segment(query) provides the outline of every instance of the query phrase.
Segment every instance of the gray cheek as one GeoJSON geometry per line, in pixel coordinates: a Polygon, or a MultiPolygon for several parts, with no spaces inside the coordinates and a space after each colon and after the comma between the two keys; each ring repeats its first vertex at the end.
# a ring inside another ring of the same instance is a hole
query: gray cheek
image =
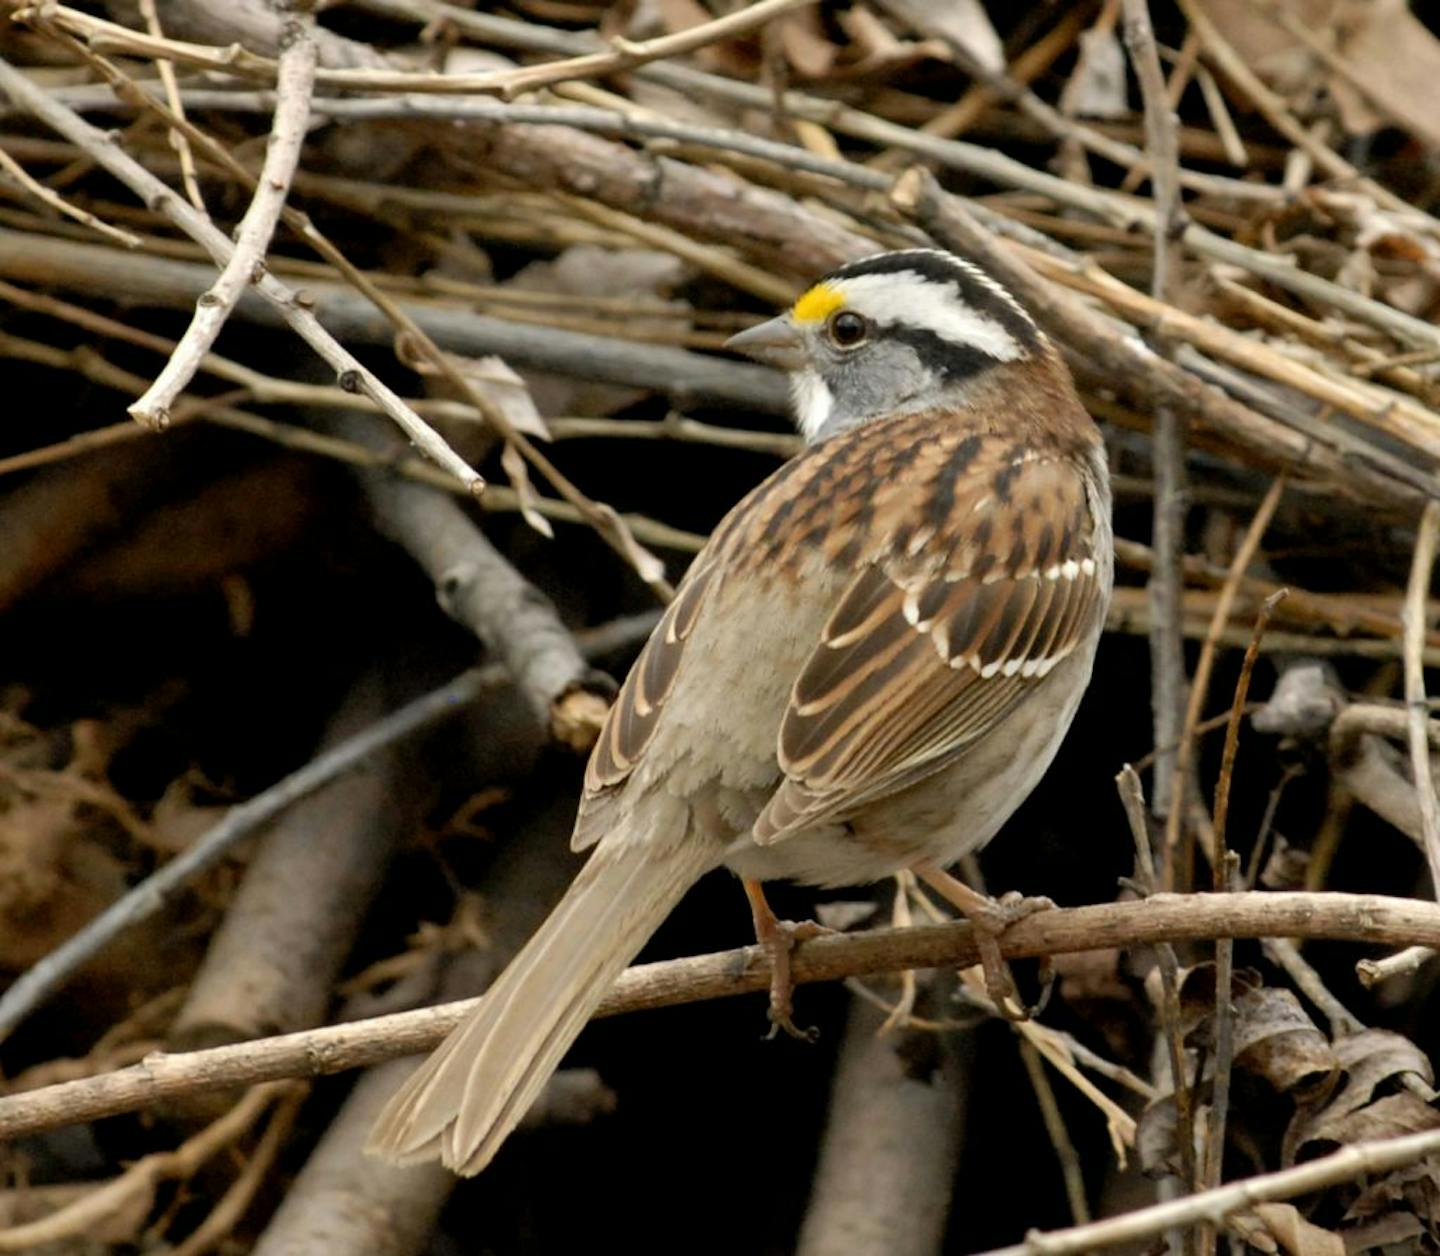
{"type": "Polygon", "coordinates": [[[831,363],[826,373],[835,400],[829,427],[850,426],[885,414],[935,386],[935,378],[909,345],[885,343],[870,346],[831,363]]]}

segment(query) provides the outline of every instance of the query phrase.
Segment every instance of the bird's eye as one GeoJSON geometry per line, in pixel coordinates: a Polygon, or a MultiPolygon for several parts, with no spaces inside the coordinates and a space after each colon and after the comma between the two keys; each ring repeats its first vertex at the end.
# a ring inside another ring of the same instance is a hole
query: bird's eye
{"type": "Polygon", "coordinates": [[[870,328],[868,320],[863,316],[853,311],[840,311],[829,320],[827,331],[832,342],[841,349],[855,348],[867,338],[870,328]]]}

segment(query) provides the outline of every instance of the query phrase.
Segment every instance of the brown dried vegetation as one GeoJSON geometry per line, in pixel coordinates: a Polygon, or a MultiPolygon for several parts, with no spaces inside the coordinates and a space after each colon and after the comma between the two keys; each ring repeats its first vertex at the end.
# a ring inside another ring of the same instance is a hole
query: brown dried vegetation
{"type": "Polygon", "coordinates": [[[1440,526],[1440,30],[1427,6],[1388,0],[1088,0],[1068,5],[902,0],[514,0],[504,6],[424,0],[144,0],[73,6],[0,4],[0,345],[10,402],[0,433],[0,1067],[0,1252],[340,1253],[624,1249],[828,1253],[1259,1251],[1309,1255],[1440,1250],[1440,1115],[1436,1103],[1440,725],[1426,692],[1440,649],[1431,573],[1440,526]],[[439,1169],[392,1170],[358,1154],[369,1120],[450,1014],[411,1010],[481,991],[574,873],[566,848],[583,752],[654,614],[721,513],[793,449],[783,379],[719,352],[724,339],[847,257],[925,239],[975,257],[1013,288],[1063,349],[1112,455],[1120,579],[1092,693],[1058,766],[984,861],[989,884],[1062,901],[1006,934],[1008,955],[1045,958],[1058,978],[1039,1020],[1011,1026],[986,1003],[969,939],[908,877],[862,901],[789,903],[854,932],[805,944],[794,963],[821,1047],[760,1043],[761,1002],[715,998],[765,985],[735,887],[707,880],[654,943],[653,956],[721,952],[627,973],[595,1026],[490,1172],[461,1188],[439,1169]]]}

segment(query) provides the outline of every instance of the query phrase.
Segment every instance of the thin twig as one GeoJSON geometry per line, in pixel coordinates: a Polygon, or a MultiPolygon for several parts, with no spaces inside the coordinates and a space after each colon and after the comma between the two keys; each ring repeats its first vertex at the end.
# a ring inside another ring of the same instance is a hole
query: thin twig
{"type": "MultiPolygon", "coordinates": [[[[276,106],[265,159],[249,206],[235,234],[234,249],[211,288],[198,300],[191,323],[149,390],[127,409],[133,418],[145,426],[158,430],[166,428],[175,398],[187,388],[245,290],[265,270],[265,257],[293,179],[310,119],[310,103],[318,54],[313,36],[314,14],[301,8],[286,17],[277,83],[276,106]]],[[[171,131],[189,150],[189,141],[181,129],[171,131]]]]}
{"type": "Polygon", "coordinates": [[[1432,893],[1440,898],[1440,799],[1437,795],[1431,763],[1428,732],[1430,711],[1426,695],[1422,655],[1427,629],[1427,610],[1437,545],[1440,540],[1440,501],[1432,501],[1426,504],[1417,532],[1402,618],[1404,626],[1404,689],[1408,720],[1408,735],[1411,763],[1419,805],[1424,848],[1432,880],[1432,893]]]}
{"type": "Polygon", "coordinates": [[[781,15],[815,2],[811,0],[759,0],[731,13],[668,35],[641,42],[631,42],[616,38],[611,40],[614,51],[583,55],[569,60],[496,73],[499,86],[492,89],[480,87],[472,90],[497,90],[508,99],[522,92],[575,79],[598,77],[634,68],[649,62],[685,54],[706,46],[743,35],[781,15]]]}
{"type": "MultiPolygon", "coordinates": [[[[1176,1139],[1180,1152],[1182,1172],[1187,1183],[1195,1183],[1194,1122],[1194,1095],[1190,1087],[1179,1007],[1179,964],[1173,946],[1167,942],[1155,946],[1156,957],[1161,979],[1160,1022],[1167,1051],[1171,1077],[1171,1089],[1176,1111],[1176,1139]]],[[[1127,763],[1115,777],[1116,785],[1128,821],[1136,855],[1136,882],[1147,897],[1144,901],[1155,901],[1157,886],[1157,877],[1146,817],[1147,810],[1141,781],[1133,767],[1127,763]]]]}
{"type": "Polygon", "coordinates": [[[36,180],[9,154],[0,149],[0,169],[12,179],[26,192],[52,209],[129,248],[138,248],[142,243],[141,238],[133,233],[108,223],[86,210],[72,204],[53,190],[36,180]]]}
{"type": "MultiPolygon", "coordinates": [[[[176,129],[168,133],[169,141],[176,154],[180,167],[182,185],[192,205],[201,213],[207,212],[201,191],[194,155],[184,134],[176,129]]],[[[184,110],[174,63],[162,57],[154,63],[166,101],[174,112],[183,116],[184,110]]],[[[139,12],[149,34],[159,38],[164,37],[156,0],[139,0],[139,12]]],[[[277,87],[280,77],[277,72],[277,87]]]]}
{"type": "MultiPolygon", "coordinates": [[[[1157,354],[1138,337],[1118,330],[1114,323],[1068,293],[1041,280],[1030,262],[1039,260],[1040,252],[1014,240],[1002,243],[974,212],[980,207],[944,192],[930,173],[915,166],[900,177],[891,192],[892,204],[916,221],[935,241],[978,262],[1016,295],[1055,339],[1103,372],[1104,388],[1115,388],[1147,407],[1170,406],[1186,414],[1197,430],[1208,429],[1246,449],[1261,466],[1294,468],[1307,478],[1318,475],[1359,489],[1358,478],[1372,478],[1362,455],[1342,458],[1330,435],[1291,411],[1280,422],[1205,384],[1190,370],[1157,354]]],[[[1359,492],[1370,499],[1375,493],[1392,500],[1405,481],[1388,466],[1359,492]]],[[[1117,285],[1145,302],[1154,300],[1123,285],[1117,285]]],[[[1418,478],[1433,488],[1433,477],[1422,473],[1418,478]]],[[[1407,497],[1407,513],[1415,508],[1415,497],[1407,497]]],[[[1059,271],[1074,274],[1068,260],[1059,271]]]]}
{"type": "Polygon", "coordinates": [[[308,1094],[307,1087],[292,1087],[278,1102],[259,1140],[246,1158],[237,1176],[205,1218],[184,1240],[170,1251],[170,1256],[202,1256],[220,1245],[237,1226],[264,1185],[276,1161],[285,1149],[308,1094]]]}
{"type": "MultiPolygon", "coordinates": [[[[466,74],[430,75],[382,68],[324,69],[320,80],[328,85],[353,90],[429,90],[470,94],[495,93],[507,97],[580,78],[598,77],[636,68],[647,63],[679,55],[744,34],[782,14],[816,2],[812,0],[760,0],[729,15],[641,43],[612,38],[610,51],[587,53],[563,61],[513,69],[466,74]]],[[[263,79],[274,77],[275,61],[236,45],[222,48],[153,36],[58,4],[16,11],[15,21],[54,21],[73,34],[92,42],[99,51],[156,59],[168,59],[211,70],[263,79]]]]}
{"type": "MultiPolygon", "coordinates": [[[[475,314],[458,303],[407,299],[401,307],[438,345],[473,356],[496,354],[515,364],[543,371],[670,393],[678,397],[710,398],[741,409],[783,413],[788,409],[785,378],[774,369],[671,348],[533,325],[521,325],[504,318],[475,314]]],[[[210,266],[158,257],[136,255],[105,247],[52,238],[41,251],[31,235],[0,228],[0,272],[18,281],[101,294],[171,308],[189,308],[213,280],[210,266]]],[[[334,280],[306,278],[303,285],[315,308],[346,340],[373,345],[393,345],[395,326],[348,285],[334,280]]],[[[282,320],[270,306],[243,296],[238,314],[254,321],[278,323],[282,320]]]]}
{"type": "MultiPolygon", "coordinates": [[[[664,602],[674,594],[665,576],[664,564],[639,543],[616,510],[587,496],[529,439],[451,357],[443,352],[405,308],[358,267],[315,226],[309,215],[282,203],[279,212],[288,226],[333,267],[389,320],[405,345],[485,418],[511,448],[536,469],[618,555],[627,561],[664,602]]],[[[253,176],[224,148],[182,118],[173,115],[157,99],[142,92],[111,63],[91,57],[118,92],[132,98],[165,118],[169,124],[183,131],[207,157],[247,185],[254,186],[253,176]]],[[[528,522],[536,526],[537,502],[518,459],[506,464],[528,522]]]]}
{"type": "MultiPolygon", "coordinates": [[[[1151,203],[1066,179],[986,146],[945,139],[881,118],[832,99],[787,90],[782,98],[786,114],[812,121],[860,141],[896,148],[1000,186],[1033,192],[1126,229],[1159,230],[1151,203]]],[[[1378,328],[1417,348],[1440,345],[1440,331],[1427,321],[1297,267],[1292,259],[1237,242],[1191,222],[1184,229],[1180,241],[1194,252],[1215,262],[1232,264],[1300,296],[1327,305],[1378,328]]],[[[488,43],[561,53],[593,50],[593,42],[579,35],[434,0],[360,0],[366,8],[411,20],[445,22],[488,43]]],[[[767,112],[776,104],[767,88],[670,62],[658,62],[638,68],[637,75],[686,93],[767,112]]],[[[1265,193],[1284,199],[1285,190],[1271,187],[1265,193]]]]}
{"type": "MultiPolygon", "coordinates": [[[[1163,405],[1155,413],[1153,435],[1154,490],[1152,540],[1155,558],[1147,590],[1151,606],[1151,700],[1154,746],[1160,748],[1180,741],[1180,754],[1184,751],[1183,725],[1186,700],[1186,680],[1180,591],[1183,583],[1181,561],[1184,547],[1186,422],[1182,411],[1163,405]]],[[[1141,90],[1145,131],[1151,160],[1156,222],[1153,244],[1152,294],[1160,301],[1168,301],[1179,256],[1176,238],[1183,225],[1177,175],[1178,167],[1177,120],[1170,104],[1149,15],[1148,0],[1124,0],[1124,37],[1141,90]]],[[[1167,888],[1184,888],[1188,882],[1172,833],[1177,833],[1183,809],[1178,757],[1157,749],[1153,772],[1152,806],[1168,820],[1162,875],[1167,888]]]]}
{"type": "Polygon", "coordinates": [[[1327,1018],[1333,1038],[1361,1031],[1365,1026],[1328,988],[1319,974],[1305,958],[1293,941],[1288,939],[1268,939],[1263,942],[1262,948],[1267,958],[1283,969],[1297,987],[1327,1018]]]}
{"type": "Polygon", "coordinates": [[[20,977],[0,997],[0,1040],[4,1039],[34,1009],[126,928],[157,913],[178,890],[216,863],[238,843],[291,804],[303,798],[383,748],[460,711],[509,675],[502,667],[495,666],[468,671],[326,751],[261,794],[231,809],[222,821],[88,923],[20,977]]]}
{"type": "MultiPolygon", "coordinates": [[[[1170,799],[1166,821],[1165,847],[1170,853],[1178,850],[1183,799],[1195,748],[1194,741],[1208,693],[1215,660],[1223,631],[1228,624],[1238,594],[1285,489],[1285,476],[1274,480],[1251,520],[1226,573],[1197,662],[1190,689],[1177,751],[1174,757],[1170,799]]],[[[1158,768],[1159,748],[1154,752],[1158,768]]],[[[1214,851],[1212,861],[1222,857],[1214,851]]],[[[1161,788],[1157,771],[1156,788],[1161,788]]]]}
{"type": "MultiPolygon", "coordinates": [[[[1203,1187],[1212,1188],[1220,1185],[1234,1052],[1233,967],[1233,939],[1224,936],[1216,941],[1215,1060],[1205,1151],[1203,1187]]],[[[1227,843],[1228,812],[1240,730],[1251,678],[1262,639],[1276,604],[1287,594],[1283,588],[1267,598],[1261,608],[1238,677],[1231,706],[1216,789],[1214,815],[1213,887],[1217,893],[1230,889],[1233,858],[1227,843]]],[[[1200,1232],[1202,1251],[1214,1253],[1217,1234],[1214,1226],[1205,1225],[1200,1232]]],[[[1256,547],[1264,527],[1251,527],[1256,547]]],[[[1278,501],[1280,481],[1272,487],[1272,495],[1278,501]]]]}
{"type": "Polygon", "coordinates": [[[1041,1112],[1042,1118],[1060,1167],[1068,1204],[1075,1224],[1083,1224],[1091,1220],[1080,1160],[1061,1113],[1038,1050],[1026,1039],[1020,1038],[1018,1042],[1020,1054],[1041,1112]]]}
{"type": "MultiPolygon", "coordinates": [[[[0,88],[11,100],[76,145],[132,191],[152,210],[163,214],[205,249],[222,268],[234,253],[234,245],[225,234],[113,142],[112,138],[53,100],[23,74],[0,59],[0,88]]],[[[484,480],[460,458],[429,424],[418,416],[384,383],[329,334],[310,311],[302,295],[268,274],[256,281],[255,288],[278,309],[283,319],[335,369],[344,388],[369,396],[426,455],[477,492],[484,488],[484,480]]]]}
{"type": "MultiPolygon", "coordinates": [[[[468,671],[332,747],[263,792],[231,809],[224,819],[191,844],[183,852],[124,895],[21,976],[0,997],[0,1040],[4,1039],[32,1011],[128,927],[155,914],[184,885],[217,862],[241,840],[293,804],[390,745],[457,713],[510,678],[511,672],[499,663],[468,671]]],[[[575,635],[582,649],[614,649],[614,634],[602,629],[575,635]]],[[[653,626],[647,617],[625,620],[627,641],[643,638],[653,626]]]]}
{"type": "MultiPolygon", "coordinates": [[[[1149,325],[1174,328],[1177,334],[1192,339],[1203,332],[1206,349],[1233,356],[1242,364],[1341,406],[1346,412],[1424,449],[1433,438],[1425,411],[1405,403],[1368,398],[1318,372],[1254,342],[1111,282],[1097,290],[1107,301],[1116,302],[1129,293],[1121,311],[1149,325]],[[1135,303],[1147,301],[1148,314],[1135,303]]],[[[875,187],[877,173],[855,164],[814,157],[800,149],[731,132],[687,127],[646,116],[636,118],[610,110],[557,109],[484,101],[456,103],[457,114],[473,107],[475,117],[540,120],[544,118],[606,133],[689,134],[693,141],[765,154],[768,160],[825,172],[861,187],[875,187]]],[[[1241,419],[1240,411],[1213,392],[1199,408],[1193,380],[1188,382],[1188,392],[1169,387],[1154,399],[1157,406],[1174,405],[1203,422],[1229,428],[1253,426],[1258,417],[1252,413],[1241,419]]],[[[1336,430],[1299,426],[1299,415],[1292,410],[1281,415],[1282,421],[1297,426],[1297,438],[1287,445],[1297,464],[1310,463],[1317,471],[1325,458],[1326,446],[1341,439],[1336,430]]],[[[1086,274],[1050,259],[1048,277],[1096,291],[1099,278],[1092,268],[1086,274]]],[[[1163,382],[1167,365],[1150,357],[1150,363],[1128,365],[1152,386],[1163,382]]],[[[1262,447],[1271,461],[1283,445],[1273,428],[1258,442],[1253,434],[1243,438],[1247,447],[1262,447]]],[[[345,116],[358,116],[357,111],[390,102],[337,102],[345,116]]],[[[1274,259],[1262,254],[1250,268],[1278,283],[1284,278],[1266,273],[1263,266],[1274,259]]],[[[1354,476],[1360,468],[1337,464],[1332,473],[1354,476]]],[[[1362,460],[1375,463],[1381,451],[1362,449],[1362,460]]],[[[1342,295],[1310,293],[1324,300],[1346,300],[1342,295]]],[[[1406,469],[1405,483],[1426,478],[1406,469]]]]}
{"type": "Polygon", "coordinates": [[[119,1210],[151,1199],[158,1185],[166,1180],[190,1178],[210,1159],[245,1135],[261,1117],[267,1107],[293,1091],[293,1083],[276,1082],[255,1087],[227,1112],[173,1151],[154,1152],[135,1161],[121,1175],[101,1184],[65,1208],[34,1221],[0,1230],[0,1252],[27,1253],[85,1234],[101,1220],[119,1210]]]}
{"type": "Polygon", "coordinates": [[[1364,959],[1357,962],[1356,967],[1357,978],[1365,988],[1369,989],[1396,977],[1412,974],[1418,971],[1435,957],[1436,949],[1429,946],[1415,945],[1378,960],[1364,959]]]}
{"type": "Polygon", "coordinates": [[[1440,1150],[1440,1131],[1432,1131],[1353,1144],[1332,1154],[1291,1169],[1261,1175],[1079,1227],[1044,1234],[1032,1231],[1022,1243],[988,1251],[981,1256],[1077,1256],[1122,1244],[1140,1242],[1174,1228],[1205,1222],[1218,1227],[1234,1214],[1262,1202],[1292,1198],[1368,1175],[1378,1175],[1416,1163],[1440,1150]]]}
{"type": "MultiPolygon", "coordinates": [[[[1440,540],[1440,502],[1430,500],[1424,509],[1417,532],[1403,612],[1403,659],[1407,738],[1419,814],[1422,846],[1432,878],[1432,894],[1440,898],[1440,800],[1437,795],[1430,755],[1430,711],[1425,689],[1423,649],[1427,631],[1427,609],[1437,545],[1440,540]]],[[[1432,958],[1436,951],[1414,945],[1399,953],[1379,960],[1362,960],[1357,963],[1357,976],[1368,989],[1396,976],[1415,972],[1432,958]]]]}
{"type": "Polygon", "coordinates": [[[1294,118],[1281,97],[1264,84],[1194,0],[1179,0],[1181,10],[1201,41],[1207,56],[1225,79],[1236,85],[1272,126],[1309,157],[1323,173],[1361,188],[1387,209],[1413,211],[1413,207],[1393,193],[1361,175],[1359,171],[1294,118]]]}
{"type": "MultiPolygon", "coordinates": [[[[175,425],[198,419],[240,431],[286,447],[356,466],[374,468],[469,499],[472,495],[467,485],[427,460],[372,450],[358,443],[267,418],[235,406],[234,401],[282,398],[312,405],[329,405],[333,400],[329,390],[283,381],[272,381],[236,364],[210,360],[206,364],[222,376],[246,380],[253,386],[209,398],[182,401],[173,415],[175,425]]],[[[84,345],[70,351],[0,333],[0,354],[76,372],[105,385],[139,396],[147,384],[143,378],[117,368],[84,345]]],[[[143,429],[128,421],[0,461],[0,475],[73,457],[118,443],[144,437],[143,429]]],[[[479,505],[486,511],[534,510],[553,520],[584,526],[586,520],[570,503],[541,497],[524,504],[512,488],[489,485],[479,505]]],[[[641,515],[626,513],[619,517],[634,536],[649,544],[683,553],[698,553],[707,538],[641,515]]],[[[416,410],[451,418],[456,408],[469,415],[473,409],[461,403],[438,400],[420,403],[416,410]]]]}
{"type": "MultiPolygon", "coordinates": [[[[128,56],[170,59],[217,73],[241,76],[262,82],[274,79],[275,61],[234,44],[226,47],[155,38],[61,4],[19,10],[14,18],[38,25],[45,22],[89,42],[96,50],[128,56]]],[[[346,91],[399,92],[450,95],[493,93],[510,98],[518,77],[551,73],[549,65],[515,71],[443,74],[387,68],[323,68],[318,81],[328,88],[346,91]]],[[[592,39],[479,13],[453,6],[425,2],[388,6],[413,18],[422,12],[469,28],[499,42],[550,50],[594,48],[592,39]]],[[[777,102],[766,87],[723,78],[655,59],[628,67],[636,73],[686,89],[703,83],[706,93],[756,106],[761,91],[769,106],[801,114],[800,120],[825,125],[825,120],[808,117],[818,98],[801,96],[802,108],[792,111],[788,92],[777,102]]],[[[1060,115],[1037,96],[1010,81],[1005,90],[1049,132],[1070,138],[1126,167],[1148,168],[1146,156],[1130,145],[1060,115]]],[[[1276,201],[1280,190],[1230,177],[1181,169],[1178,177],[1186,187],[1214,195],[1276,201]]],[[[943,145],[954,142],[896,125],[893,130],[909,135],[909,140],[896,140],[894,147],[914,150],[918,144],[943,145]]],[[[895,125],[858,110],[846,109],[844,117],[867,130],[895,125]]],[[[594,64],[591,58],[610,58],[615,54],[584,52],[575,60],[594,64]]],[[[759,4],[731,16],[748,18],[759,4]]],[[[873,133],[860,136],[882,144],[887,141],[873,133]]],[[[667,38],[679,39],[693,34],[688,30],[667,38]]],[[[557,93],[570,95],[571,89],[560,86],[557,93]]],[[[966,145],[975,154],[983,151],[979,146],[966,145]]],[[[1107,201],[1107,194],[1100,193],[1094,200],[1107,201]]],[[[1000,163],[1010,160],[995,154],[1000,163]]]]}
{"type": "Polygon", "coordinates": [[[1288,590],[1281,588],[1266,598],[1257,616],[1250,643],[1246,650],[1237,682],[1228,720],[1215,796],[1214,822],[1217,860],[1213,887],[1217,892],[1229,889],[1224,869],[1220,866],[1225,845],[1232,777],[1238,746],[1239,732],[1247,702],[1250,680],[1262,641],[1276,605],[1287,596],[1288,590]]]}
{"type": "Polygon", "coordinates": [[[1146,141],[1150,165],[1156,223],[1151,291],[1158,299],[1167,299],[1178,276],[1178,239],[1187,223],[1179,189],[1178,120],[1170,100],[1150,20],[1148,0],[1124,0],[1124,37],[1141,91],[1146,141]]]}

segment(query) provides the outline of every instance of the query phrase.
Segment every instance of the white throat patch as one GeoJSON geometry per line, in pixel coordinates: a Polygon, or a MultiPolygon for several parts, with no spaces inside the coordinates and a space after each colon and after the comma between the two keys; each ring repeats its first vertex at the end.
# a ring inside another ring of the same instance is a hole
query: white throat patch
{"type": "Polygon", "coordinates": [[[790,378],[793,406],[799,430],[807,443],[814,442],[834,410],[834,397],[829,387],[815,370],[808,368],[791,374],[790,378]]]}
{"type": "MultiPolygon", "coordinates": [[[[1024,356],[1025,348],[997,320],[961,302],[955,283],[942,286],[917,272],[908,270],[881,274],[860,275],[838,281],[835,286],[844,295],[847,306],[879,323],[929,330],[945,341],[970,346],[999,361],[1008,362],[1024,356]]],[[[1009,297],[992,282],[990,286],[1009,302],[1009,297]]]]}

